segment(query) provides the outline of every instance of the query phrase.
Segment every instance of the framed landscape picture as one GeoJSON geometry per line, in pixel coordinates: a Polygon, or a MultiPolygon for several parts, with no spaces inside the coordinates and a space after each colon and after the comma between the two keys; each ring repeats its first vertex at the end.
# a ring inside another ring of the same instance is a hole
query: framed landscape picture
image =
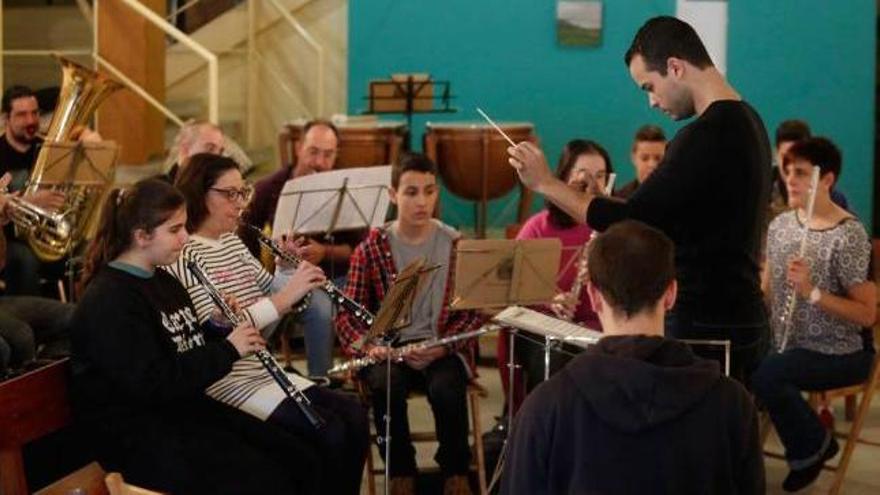
{"type": "Polygon", "coordinates": [[[599,46],[601,42],[602,20],[602,2],[593,0],[557,0],[557,38],[560,45],[567,46],[599,46]]]}

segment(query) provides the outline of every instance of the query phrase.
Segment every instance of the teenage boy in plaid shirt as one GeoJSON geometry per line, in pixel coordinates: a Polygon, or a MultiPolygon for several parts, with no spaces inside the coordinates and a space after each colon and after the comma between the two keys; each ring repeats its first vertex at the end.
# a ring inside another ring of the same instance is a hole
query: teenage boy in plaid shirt
{"type": "MultiPolygon", "coordinates": [[[[439,269],[429,272],[413,303],[411,324],[401,330],[396,345],[437,338],[477,329],[483,320],[475,311],[450,311],[448,307],[454,285],[455,248],[459,235],[457,231],[433,218],[439,194],[436,165],[423,155],[411,154],[403,157],[392,173],[391,201],[397,206],[397,219],[382,227],[372,229],[365,240],[355,249],[351,259],[346,294],[375,313],[399,271],[414,259],[424,255],[428,266],[440,265],[439,269]]],[[[466,396],[467,384],[474,372],[475,341],[466,340],[447,347],[441,346],[414,352],[391,366],[391,493],[413,493],[416,473],[415,450],[411,443],[406,401],[408,391],[417,387],[425,390],[434,415],[439,447],[435,457],[445,477],[444,494],[471,494],[467,480],[470,458],[466,396]]],[[[385,435],[386,367],[384,359],[389,349],[365,340],[368,328],[346,312],[340,312],[337,318],[337,334],[346,353],[353,356],[371,355],[379,359],[380,363],[364,368],[359,376],[370,390],[373,403],[375,427],[380,437],[385,435]]]]}

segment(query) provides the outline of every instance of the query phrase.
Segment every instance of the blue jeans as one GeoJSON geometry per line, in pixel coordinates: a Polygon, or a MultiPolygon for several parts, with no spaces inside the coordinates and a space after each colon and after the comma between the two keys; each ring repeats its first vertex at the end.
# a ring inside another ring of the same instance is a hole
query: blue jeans
{"type": "Polygon", "coordinates": [[[823,426],[815,412],[804,398],[801,391],[806,390],[820,391],[854,384],[864,381],[870,370],[874,353],[862,350],[854,353],[842,355],[829,355],[795,347],[782,353],[772,353],[766,357],[752,376],[753,392],[767,408],[786,451],[786,457],[791,469],[802,469],[818,461],[830,440],[830,435],[823,426]]]}
{"type": "Polygon", "coordinates": [[[307,360],[308,376],[325,376],[332,365],[332,351],[335,335],[333,331],[333,305],[328,295],[322,290],[313,290],[311,294],[311,300],[307,309],[295,319],[303,326],[307,360]]]}

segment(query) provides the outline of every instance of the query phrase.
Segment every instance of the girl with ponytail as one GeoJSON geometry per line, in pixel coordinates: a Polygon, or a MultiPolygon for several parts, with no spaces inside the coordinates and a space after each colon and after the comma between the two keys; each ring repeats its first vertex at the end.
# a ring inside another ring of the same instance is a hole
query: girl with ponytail
{"type": "Polygon", "coordinates": [[[320,468],[312,451],[285,431],[211,399],[204,393],[207,387],[229,373],[234,362],[261,348],[266,344],[250,323],[235,328],[224,338],[203,332],[186,290],[169,273],[156,267],[175,262],[187,240],[185,199],[170,184],[150,178],[124,190],[115,190],[107,197],[98,234],[88,249],[83,295],[72,320],[73,358],[73,401],[75,413],[95,441],[98,458],[105,470],[119,471],[132,483],[156,490],[174,493],[312,493],[312,478],[320,468]]]}

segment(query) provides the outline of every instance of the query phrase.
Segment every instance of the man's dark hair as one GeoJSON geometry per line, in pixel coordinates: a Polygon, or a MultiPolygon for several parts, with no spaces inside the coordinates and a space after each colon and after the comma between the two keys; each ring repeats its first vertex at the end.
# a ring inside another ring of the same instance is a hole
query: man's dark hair
{"type": "Polygon", "coordinates": [[[588,255],[589,277],[591,284],[600,292],[616,314],[622,313],[629,319],[645,310],[652,309],[660,299],[675,277],[674,258],[674,246],[671,240],[659,230],[634,220],[627,220],[615,224],[591,242],[588,255]]]}
{"type": "MultiPolygon", "coordinates": [[[[610,156],[606,150],[598,143],[592,140],[580,139],[573,139],[567,143],[564,147],[557,166],[556,173],[556,177],[562,181],[567,182],[574,165],[580,156],[588,154],[595,154],[600,156],[604,160],[605,166],[606,178],[613,172],[613,168],[610,156]]],[[[574,226],[578,223],[560,208],[550,201],[546,199],[545,203],[548,210],[550,222],[557,228],[569,228],[574,226]]]]}
{"type": "Polygon", "coordinates": [[[28,97],[32,97],[36,98],[36,95],[29,87],[21,85],[16,85],[9,87],[3,94],[1,108],[3,113],[8,115],[11,111],[12,103],[16,99],[28,97]]]}
{"type": "Polygon", "coordinates": [[[835,184],[840,176],[842,168],[842,154],[838,147],[829,139],[822,137],[811,137],[794,143],[791,148],[787,151],[783,158],[783,168],[785,171],[790,163],[797,160],[804,160],[820,168],[820,175],[823,176],[828,173],[833,173],[835,178],[835,184]]]}
{"type": "Polygon", "coordinates": [[[432,174],[437,177],[438,173],[437,167],[426,155],[415,153],[404,153],[397,164],[392,168],[392,176],[391,180],[393,188],[398,188],[401,176],[405,173],[413,171],[432,174]]]}
{"type": "Polygon", "coordinates": [[[792,119],[781,122],[775,132],[775,145],[777,149],[782,142],[800,141],[811,137],[811,130],[807,122],[796,119],[792,119]]]}
{"type": "Polygon", "coordinates": [[[665,134],[661,128],[655,125],[648,124],[640,127],[635,134],[634,139],[634,145],[639,142],[665,142],[666,140],[665,134]]]}
{"type": "Polygon", "coordinates": [[[659,72],[662,77],[666,75],[668,58],[675,57],[684,60],[701,69],[713,66],[712,61],[704,45],[694,29],[689,24],[674,17],[666,16],[660,16],[648,20],[638,31],[625,55],[625,62],[628,68],[636,55],[641,55],[648,70],[659,72]]]}
{"type": "Polygon", "coordinates": [[[340,136],[337,128],[330,120],[322,119],[312,119],[304,125],[300,139],[303,139],[310,129],[316,126],[323,126],[329,128],[334,134],[338,141],[340,136]]]}

